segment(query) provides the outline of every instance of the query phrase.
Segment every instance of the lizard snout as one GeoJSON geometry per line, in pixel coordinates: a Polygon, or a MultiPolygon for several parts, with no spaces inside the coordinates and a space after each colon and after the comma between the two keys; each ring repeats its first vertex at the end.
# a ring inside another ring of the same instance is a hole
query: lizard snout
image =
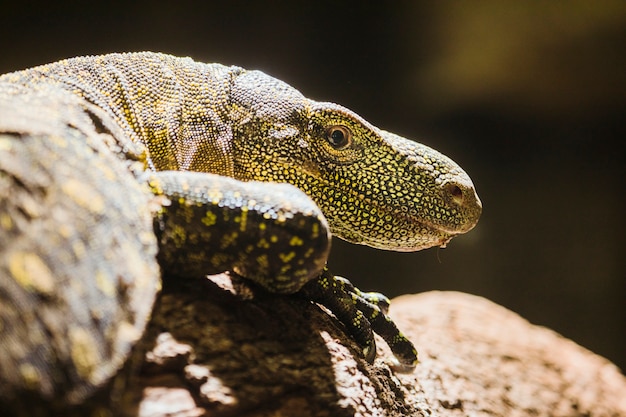
{"type": "Polygon", "coordinates": [[[472,229],[477,223],[480,217],[482,210],[482,204],[478,196],[474,186],[468,178],[467,181],[449,181],[443,185],[443,191],[452,207],[462,213],[461,217],[462,221],[455,230],[459,233],[464,233],[472,229]]]}

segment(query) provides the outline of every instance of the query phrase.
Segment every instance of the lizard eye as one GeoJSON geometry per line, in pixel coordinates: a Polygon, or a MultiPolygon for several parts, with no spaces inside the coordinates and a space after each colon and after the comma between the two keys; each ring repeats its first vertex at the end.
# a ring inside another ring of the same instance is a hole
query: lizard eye
{"type": "Polygon", "coordinates": [[[336,149],[342,149],[348,147],[352,142],[352,132],[346,127],[342,125],[334,125],[326,128],[326,138],[330,144],[332,146],[336,149]]]}

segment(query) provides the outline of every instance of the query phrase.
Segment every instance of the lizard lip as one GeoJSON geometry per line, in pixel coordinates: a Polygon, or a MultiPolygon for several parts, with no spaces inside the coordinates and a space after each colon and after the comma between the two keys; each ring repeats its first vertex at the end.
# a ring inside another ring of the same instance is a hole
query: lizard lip
{"type": "Polygon", "coordinates": [[[434,246],[437,246],[441,248],[446,248],[448,243],[457,235],[450,235],[450,236],[442,238],[438,244],[434,246]]]}
{"type": "Polygon", "coordinates": [[[416,213],[412,213],[396,205],[389,204],[366,197],[361,194],[360,198],[384,215],[391,215],[394,222],[399,225],[404,225],[415,232],[414,237],[424,234],[424,239],[408,239],[402,242],[387,241],[383,239],[373,239],[362,234],[364,240],[372,242],[371,246],[398,251],[415,251],[437,246],[445,248],[454,237],[467,232],[474,228],[478,222],[482,211],[482,204],[471,182],[467,183],[460,181],[458,182],[450,182],[442,185],[443,189],[447,191],[448,209],[461,212],[464,220],[459,224],[450,223],[446,224],[438,223],[416,213]]]}
{"type": "Polygon", "coordinates": [[[401,240],[391,240],[370,235],[361,230],[355,229],[352,225],[344,223],[342,227],[352,231],[352,233],[359,236],[360,243],[380,249],[404,252],[413,252],[436,246],[444,248],[457,235],[462,234],[474,227],[475,222],[467,227],[462,229],[456,228],[448,228],[443,225],[432,222],[418,216],[391,206],[383,204],[379,201],[373,201],[365,196],[364,200],[370,205],[376,208],[383,216],[387,214],[391,215],[397,227],[405,227],[413,231],[413,234],[407,234],[406,238],[401,240]]]}
{"type": "Polygon", "coordinates": [[[473,186],[452,186],[448,183],[443,186],[448,189],[455,188],[455,192],[449,200],[449,205],[446,209],[452,211],[461,212],[464,220],[460,224],[451,222],[447,224],[431,220],[416,213],[409,212],[391,204],[381,204],[381,202],[365,197],[364,200],[370,205],[374,206],[383,213],[391,215],[395,219],[403,223],[419,225],[433,231],[437,231],[446,235],[443,239],[445,240],[444,244],[457,235],[465,233],[474,228],[478,222],[482,211],[482,204],[475,191],[473,186]]]}

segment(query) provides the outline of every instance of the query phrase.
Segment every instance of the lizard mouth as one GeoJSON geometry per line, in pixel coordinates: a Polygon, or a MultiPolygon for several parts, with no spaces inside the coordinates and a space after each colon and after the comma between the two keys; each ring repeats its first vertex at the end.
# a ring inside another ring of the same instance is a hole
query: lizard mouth
{"type": "MultiPolygon", "coordinates": [[[[318,195],[313,196],[329,221],[333,235],[353,243],[361,244],[385,250],[412,252],[435,246],[444,247],[456,236],[472,229],[477,222],[482,207],[471,182],[452,181],[439,185],[443,207],[441,213],[448,212],[448,216],[459,218],[453,221],[436,220],[437,213],[433,213],[434,221],[428,218],[424,209],[417,210],[419,205],[409,198],[409,204],[395,203],[391,199],[375,198],[363,191],[351,186],[341,186],[323,178],[318,169],[312,170],[308,164],[300,164],[295,169],[319,182],[322,188],[339,190],[345,196],[347,201],[360,202],[352,205],[355,213],[359,208],[369,216],[352,220],[356,215],[350,213],[351,207],[343,208],[344,212],[338,211],[333,199],[318,195]],[[386,224],[380,224],[382,218],[386,224]]],[[[433,210],[439,210],[436,206],[433,210]]]]}
{"type": "Polygon", "coordinates": [[[408,233],[403,239],[394,240],[382,237],[374,236],[362,230],[356,229],[351,225],[340,221],[330,223],[338,230],[333,234],[342,239],[353,243],[360,244],[383,250],[388,250],[400,252],[414,252],[436,246],[445,248],[452,238],[456,236],[443,233],[435,228],[431,228],[416,224],[416,229],[421,233],[412,235],[408,233]]]}
{"type": "Polygon", "coordinates": [[[445,248],[452,238],[465,231],[452,230],[392,206],[384,204],[384,202],[365,197],[352,189],[345,189],[346,192],[365,202],[367,206],[375,208],[378,217],[383,218],[391,216],[389,221],[392,230],[397,232],[398,237],[391,237],[377,228],[366,225],[365,226],[345,221],[339,218],[329,220],[336,230],[333,234],[348,241],[369,246],[380,249],[407,252],[412,252],[436,246],[445,248]]]}
{"type": "Polygon", "coordinates": [[[443,193],[442,200],[448,201],[443,211],[449,211],[453,217],[459,218],[455,221],[451,219],[447,224],[442,221],[433,221],[416,211],[410,212],[407,205],[393,204],[387,200],[372,198],[353,188],[343,186],[342,190],[353,199],[362,201],[366,207],[372,207],[376,212],[375,218],[388,218],[391,229],[387,235],[375,228],[352,223],[337,219],[330,223],[335,223],[342,233],[335,233],[340,237],[346,234],[345,240],[387,250],[411,252],[435,246],[445,248],[450,241],[456,236],[468,232],[477,224],[482,209],[482,205],[472,185],[458,182],[449,182],[440,186],[443,193]],[[445,197],[448,193],[450,198],[445,197]]]}

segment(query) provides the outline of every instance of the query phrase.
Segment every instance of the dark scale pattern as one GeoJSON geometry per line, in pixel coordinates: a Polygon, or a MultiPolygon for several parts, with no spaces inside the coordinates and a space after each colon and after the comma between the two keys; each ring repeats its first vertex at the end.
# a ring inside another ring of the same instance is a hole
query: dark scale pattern
{"type": "Polygon", "coordinates": [[[388,299],[377,293],[362,293],[345,280],[335,277],[325,268],[331,234],[349,241],[395,251],[414,251],[433,246],[444,246],[450,239],[475,227],[482,208],[469,177],[453,161],[432,149],[374,127],[349,110],[335,104],[309,100],[292,87],[261,72],[214,64],[205,64],[157,53],[137,53],[75,58],[0,77],[0,81],[33,89],[54,88],[77,95],[83,108],[97,108],[96,125],[106,125],[118,142],[111,149],[126,158],[131,147],[145,146],[145,169],[153,172],[148,180],[145,174],[136,177],[165,202],[154,217],[154,227],[159,243],[159,264],[170,275],[192,276],[229,270],[254,281],[273,292],[301,294],[330,308],[364,350],[365,358],[373,360],[375,352],[372,329],[383,337],[403,366],[410,368],[417,363],[417,354],[411,342],[406,339],[387,316],[388,299]]]}
{"type": "Polygon", "coordinates": [[[229,270],[258,283],[270,291],[282,293],[295,293],[307,282],[317,277],[324,266],[330,249],[330,233],[325,219],[316,205],[301,191],[288,184],[244,182],[211,174],[188,172],[183,173],[168,171],[153,174],[153,183],[157,188],[154,192],[168,196],[170,203],[162,208],[160,215],[155,218],[157,234],[161,243],[159,258],[167,273],[180,276],[200,276],[229,270]]]}

